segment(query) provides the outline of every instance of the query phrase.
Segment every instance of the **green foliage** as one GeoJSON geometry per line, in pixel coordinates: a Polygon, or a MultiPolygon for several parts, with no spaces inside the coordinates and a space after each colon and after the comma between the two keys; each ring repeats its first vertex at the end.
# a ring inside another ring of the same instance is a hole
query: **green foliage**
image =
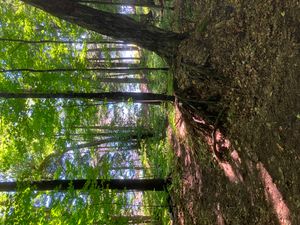
{"type": "Polygon", "coordinates": [[[110,215],[117,215],[123,207],[121,206],[128,204],[129,199],[125,192],[120,193],[109,190],[100,190],[94,187],[91,181],[90,185],[87,185],[83,191],[76,191],[71,188],[66,192],[33,192],[30,188],[20,189],[15,195],[2,195],[2,199],[7,203],[6,211],[0,211],[1,213],[5,213],[4,220],[5,224],[47,224],[51,225],[58,224],[114,224],[110,215]]]}
{"type": "MultiPolygon", "coordinates": [[[[153,71],[146,77],[150,80],[149,85],[149,89],[153,91],[153,92],[171,94],[173,93],[173,77],[171,73],[170,72],[158,71],[153,71]]],[[[144,50],[143,53],[145,63],[146,61],[145,67],[156,68],[162,68],[167,67],[167,65],[165,61],[154,53],[144,50]]]]}
{"type": "Polygon", "coordinates": [[[170,223],[170,217],[168,209],[168,204],[167,197],[168,199],[168,194],[164,192],[145,192],[144,197],[145,204],[146,204],[149,206],[145,208],[146,212],[150,214],[155,221],[159,221],[160,224],[165,225],[169,225],[170,223]]]}
{"type": "Polygon", "coordinates": [[[151,169],[146,171],[146,177],[150,177],[161,178],[167,177],[171,171],[171,166],[173,159],[173,155],[171,147],[166,137],[166,129],[169,123],[166,117],[166,106],[163,106],[155,108],[151,108],[149,113],[150,123],[151,130],[155,131],[154,138],[145,140],[142,144],[142,156],[143,164],[151,169]]]}
{"type": "MultiPolygon", "coordinates": [[[[0,221],[4,224],[125,224],[129,221],[123,216],[138,213],[149,215],[167,225],[166,194],[149,192],[141,197],[126,191],[116,192],[109,190],[101,190],[93,187],[92,180],[99,178],[130,178],[134,176],[163,178],[170,174],[172,155],[165,136],[167,106],[149,106],[149,117],[144,116],[140,104],[135,104],[129,99],[127,104],[111,104],[105,101],[75,99],[71,100],[55,99],[0,99],[0,181],[11,179],[18,180],[60,179],[77,179],[84,178],[91,179],[91,185],[81,191],[69,190],[65,192],[50,191],[44,192],[36,192],[29,188],[24,187],[12,194],[0,193],[1,200],[5,205],[0,204],[0,221]],[[163,205],[155,209],[135,208],[131,205],[142,203],[149,205],[163,205]],[[79,147],[85,144],[106,140],[113,139],[113,141],[97,146],[79,147]],[[133,158],[146,168],[142,173],[135,172],[133,158]],[[145,131],[155,134],[150,138],[142,138],[145,131]],[[119,126],[132,127],[123,130],[112,129],[119,126]],[[111,172],[118,167],[128,167],[117,172],[111,172]],[[93,126],[102,126],[102,129],[90,128],[93,126]],[[116,221],[113,217],[124,217],[116,221]],[[107,152],[100,154],[100,149],[107,152]]],[[[106,75],[84,70],[90,66],[87,59],[89,47],[86,40],[101,41],[103,37],[58,19],[16,0],[7,0],[1,3],[0,16],[0,92],[24,93],[31,92],[47,93],[66,92],[81,92],[108,91],[118,88],[126,91],[139,89],[133,85],[115,85],[99,84],[94,77],[106,75]],[[26,69],[50,70],[59,68],[76,68],[74,72],[34,72],[14,71],[7,72],[3,70],[26,69]]],[[[157,93],[172,93],[172,79],[170,73],[152,72],[149,76],[148,88],[157,93]]],[[[143,53],[146,59],[144,65],[150,67],[165,67],[166,63],[152,53],[143,53]]],[[[102,48],[103,55],[110,59],[111,54],[106,48],[102,48]]],[[[118,7],[106,7],[108,11],[118,11],[118,7]]]]}

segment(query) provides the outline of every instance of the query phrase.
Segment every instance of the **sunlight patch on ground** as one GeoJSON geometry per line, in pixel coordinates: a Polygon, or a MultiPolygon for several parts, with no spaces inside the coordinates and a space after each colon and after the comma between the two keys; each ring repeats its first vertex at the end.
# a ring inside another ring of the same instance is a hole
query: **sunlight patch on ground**
{"type": "Polygon", "coordinates": [[[225,225],[225,223],[222,211],[221,210],[220,203],[217,203],[215,210],[215,213],[217,217],[217,224],[220,225],[225,225]]]}
{"type": "Polygon", "coordinates": [[[272,206],[276,214],[280,224],[283,225],[291,225],[290,213],[289,209],[283,199],[282,195],[276,186],[271,176],[264,166],[261,162],[257,164],[257,168],[260,174],[260,177],[264,187],[265,195],[267,200],[272,206]]]}
{"type": "Polygon", "coordinates": [[[226,177],[228,178],[230,182],[237,183],[242,182],[242,178],[240,174],[236,172],[230,163],[226,162],[219,162],[219,165],[224,172],[226,177]]]}
{"type": "Polygon", "coordinates": [[[184,141],[187,137],[187,133],[188,133],[187,131],[185,122],[184,122],[182,114],[177,104],[175,104],[175,113],[176,117],[175,117],[177,132],[178,132],[178,136],[182,138],[184,141]]]}
{"type": "Polygon", "coordinates": [[[210,150],[213,154],[215,159],[220,167],[224,172],[225,176],[229,179],[230,182],[237,183],[243,182],[243,178],[240,171],[241,160],[238,153],[234,148],[232,151],[232,146],[230,141],[217,129],[216,131],[213,131],[211,136],[206,136],[205,138],[206,142],[209,147],[210,150]],[[228,155],[230,160],[225,160],[221,157],[223,153],[231,151],[232,152],[228,155]]]}
{"type": "Polygon", "coordinates": [[[236,150],[234,150],[230,155],[231,161],[233,162],[232,166],[229,162],[217,160],[219,164],[219,165],[223,170],[226,176],[231,182],[238,183],[243,182],[243,178],[242,176],[239,168],[241,164],[241,160],[236,150]]]}

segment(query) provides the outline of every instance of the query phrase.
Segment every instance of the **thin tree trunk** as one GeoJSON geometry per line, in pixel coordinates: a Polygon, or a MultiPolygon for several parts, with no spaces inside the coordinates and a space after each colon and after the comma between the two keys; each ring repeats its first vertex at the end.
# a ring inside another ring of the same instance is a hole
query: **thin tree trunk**
{"type": "Polygon", "coordinates": [[[86,125],[88,126],[75,126],[72,128],[81,129],[93,129],[110,130],[117,131],[121,130],[119,131],[130,130],[142,130],[146,129],[145,127],[141,127],[127,126],[114,126],[108,125],[90,126],[86,125]]]}
{"type": "MultiPolygon", "coordinates": [[[[156,9],[163,9],[174,10],[174,7],[166,6],[162,5],[164,4],[157,5],[152,1],[144,2],[146,1],[126,1],[114,2],[91,0],[75,0],[75,2],[82,3],[87,3],[97,5],[102,5],[121,6],[125,6],[142,7],[146,7],[156,9]]],[[[136,14],[136,12],[133,13],[136,14]]]]}
{"type": "Polygon", "coordinates": [[[141,58],[139,57],[120,57],[108,58],[98,57],[94,57],[92,58],[87,58],[87,60],[92,61],[101,61],[106,62],[115,61],[119,61],[134,60],[141,60],[141,58]]]}
{"type": "MultiPolygon", "coordinates": [[[[100,132],[94,133],[72,133],[68,135],[71,136],[87,136],[92,137],[90,136],[97,137],[116,137],[121,136],[124,138],[128,137],[133,138],[137,137],[138,138],[144,139],[146,138],[150,138],[154,136],[153,132],[152,132],[145,130],[139,131],[131,130],[130,132],[126,132],[119,130],[119,132],[104,132],[98,133],[100,132]]],[[[57,134],[56,137],[61,137],[65,136],[65,134],[57,134]]]]}
{"type": "Polygon", "coordinates": [[[108,169],[111,170],[146,170],[151,168],[147,168],[140,166],[130,166],[132,167],[128,166],[122,166],[118,167],[112,167],[108,169]]]}
{"type": "Polygon", "coordinates": [[[49,43],[54,44],[85,44],[83,43],[90,44],[123,44],[125,43],[121,41],[105,40],[93,41],[89,40],[85,41],[70,41],[52,40],[28,40],[16,39],[4,38],[0,38],[0,41],[8,42],[12,42],[26,44],[45,44],[49,43]]]}
{"type": "MultiPolygon", "coordinates": [[[[106,105],[110,105],[120,103],[118,102],[100,102],[102,103],[86,104],[77,104],[65,106],[62,107],[66,108],[79,107],[96,107],[106,105]]],[[[162,103],[160,102],[141,102],[144,104],[156,105],[160,105],[162,103]]]]}
{"type": "MultiPolygon", "coordinates": [[[[66,152],[70,151],[79,150],[85,148],[96,147],[101,145],[104,144],[115,142],[119,142],[122,141],[118,138],[114,137],[112,138],[108,138],[106,139],[93,141],[82,144],[74,145],[76,146],[67,147],[63,153],[64,154],[66,152]]],[[[54,154],[51,154],[48,156],[52,155],[54,154]]]]}
{"type": "Polygon", "coordinates": [[[72,0],[79,3],[87,3],[103,5],[108,5],[125,6],[135,6],[146,7],[157,8],[161,8],[161,6],[154,3],[154,1],[150,1],[132,0],[121,1],[115,2],[110,1],[112,0],[107,1],[103,0],[72,0]]]}
{"type": "Polygon", "coordinates": [[[76,24],[85,28],[107,36],[127,42],[136,44],[139,46],[154,52],[163,57],[168,61],[173,60],[179,44],[186,36],[185,35],[163,30],[157,27],[140,23],[136,21],[128,16],[120,14],[116,14],[99,10],[68,0],[20,0],[24,2],[39,8],[51,14],[69,22],[76,24]]]}
{"type": "Polygon", "coordinates": [[[125,216],[119,216],[115,215],[117,216],[112,216],[112,220],[116,222],[120,222],[124,221],[124,223],[129,224],[138,224],[142,223],[142,224],[146,223],[150,223],[153,224],[153,218],[150,216],[139,215],[125,216]]]}
{"type": "Polygon", "coordinates": [[[90,62],[90,64],[94,67],[102,67],[106,68],[104,67],[117,68],[121,68],[119,67],[123,68],[126,67],[124,68],[129,68],[129,69],[133,67],[134,68],[139,68],[137,67],[141,64],[140,63],[134,62],[130,63],[126,62],[127,63],[121,62],[99,62],[93,61],[95,62],[90,62]]]}
{"type": "Polygon", "coordinates": [[[88,52],[104,52],[119,51],[138,51],[139,49],[138,47],[134,46],[126,46],[122,47],[111,47],[95,48],[91,48],[86,51],[88,52]]]}
{"type": "Polygon", "coordinates": [[[66,68],[46,69],[35,69],[27,68],[7,69],[0,69],[0,73],[8,73],[19,72],[44,73],[63,72],[70,72],[83,71],[81,72],[88,71],[96,71],[107,72],[120,73],[125,72],[127,73],[139,71],[167,71],[170,69],[166,67],[158,68],[150,68],[144,67],[146,68],[139,67],[137,68],[117,68],[119,69],[113,68],[87,68],[83,69],[71,68],[66,68]]]}
{"type": "MultiPolygon", "coordinates": [[[[18,190],[18,187],[28,187],[26,186],[32,187],[33,190],[38,191],[48,191],[52,190],[65,191],[71,187],[75,190],[82,190],[85,186],[90,184],[91,180],[81,179],[77,180],[46,180],[26,182],[0,182],[0,192],[14,192],[18,190]]],[[[110,179],[112,180],[97,179],[95,182],[96,187],[101,189],[106,188],[118,190],[122,190],[127,189],[125,190],[147,191],[151,190],[160,191],[164,191],[167,187],[171,181],[164,179],[110,179]]]]}
{"type": "Polygon", "coordinates": [[[68,99],[94,99],[103,101],[114,102],[127,102],[130,98],[134,102],[140,102],[138,103],[148,102],[157,103],[161,103],[165,101],[174,101],[176,97],[167,95],[150,93],[146,93],[124,92],[113,92],[91,93],[75,93],[73,92],[63,93],[13,93],[5,92],[7,93],[0,93],[0,98],[17,98],[15,99],[24,98],[40,98],[53,99],[57,98],[68,99]]]}
{"type": "Polygon", "coordinates": [[[137,135],[133,134],[131,135],[126,135],[123,137],[114,137],[108,138],[101,140],[94,141],[82,144],[79,144],[75,146],[67,147],[64,152],[64,153],[68,151],[75,150],[77,150],[90,147],[95,147],[99,146],[103,144],[115,142],[135,142],[142,139],[153,137],[153,133],[152,135],[137,135]]]}
{"type": "Polygon", "coordinates": [[[107,138],[100,140],[93,141],[81,144],[79,144],[65,148],[64,151],[60,152],[55,152],[50,154],[45,157],[39,167],[39,171],[46,167],[46,165],[55,160],[56,161],[60,161],[60,160],[64,154],[68,154],[69,151],[82,150],[80,149],[96,147],[95,148],[97,149],[102,147],[99,147],[103,144],[114,143],[119,143],[123,142],[126,143],[130,143],[130,145],[133,145],[138,146],[137,141],[144,138],[142,136],[132,135],[131,135],[130,136],[122,137],[115,137],[107,138]]]}
{"type": "MultiPolygon", "coordinates": [[[[138,71],[130,73],[107,73],[106,72],[105,77],[110,78],[123,78],[125,76],[136,75],[140,75],[140,72],[138,71]]],[[[102,74],[96,74],[96,78],[97,77],[101,78],[105,76],[102,74]]],[[[144,71],[145,74],[148,71],[144,71]]]]}
{"type": "Polygon", "coordinates": [[[143,78],[98,78],[97,76],[96,80],[99,82],[110,83],[134,83],[138,84],[147,83],[147,80],[143,78]]]}
{"type": "MultiPolygon", "coordinates": [[[[125,76],[134,75],[140,74],[139,73],[139,71],[135,71],[137,72],[129,73],[125,73],[127,72],[121,73],[107,73],[106,72],[105,77],[110,78],[121,78],[125,76]]],[[[104,74],[99,73],[94,76],[101,78],[104,77],[104,74]]],[[[90,76],[89,77],[90,79],[90,76]]]]}

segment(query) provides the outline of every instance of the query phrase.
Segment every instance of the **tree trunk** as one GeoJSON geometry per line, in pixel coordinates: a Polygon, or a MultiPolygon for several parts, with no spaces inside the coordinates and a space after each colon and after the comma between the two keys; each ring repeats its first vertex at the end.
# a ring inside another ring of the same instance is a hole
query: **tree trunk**
{"type": "Polygon", "coordinates": [[[103,5],[111,5],[128,6],[133,6],[148,7],[157,8],[161,8],[161,6],[155,4],[153,0],[127,0],[123,1],[121,0],[113,2],[111,1],[113,0],[72,0],[75,2],[83,3],[87,3],[103,5]]]}
{"type": "Polygon", "coordinates": [[[139,71],[167,71],[170,69],[166,67],[159,68],[155,68],[139,67],[137,68],[87,68],[83,69],[71,68],[66,68],[46,69],[36,69],[26,68],[6,69],[0,69],[0,73],[5,73],[22,72],[41,73],[45,73],[64,72],[70,72],[83,71],[81,72],[88,71],[95,71],[104,72],[117,73],[121,73],[125,72],[127,73],[139,71]]]}
{"type": "Polygon", "coordinates": [[[111,102],[125,102],[130,99],[134,102],[143,103],[143,102],[147,103],[151,102],[152,103],[161,103],[165,101],[174,101],[176,97],[167,95],[150,93],[146,93],[124,92],[113,92],[91,93],[75,93],[73,92],[61,93],[11,93],[5,92],[7,93],[0,93],[0,98],[17,98],[15,99],[24,98],[39,98],[54,99],[58,98],[73,99],[92,99],[111,102]]]}
{"type": "MultiPolygon", "coordinates": [[[[102,140],[98,140],[82,144],[79,144],[71,147],[67,147],[63,153],[62,154],[66,153],[65,152],[77,150],[85,148],[96,147],[97,147],[103,144],[112,143],[118,143],[122,142],[127,143],[137,143],[135,142],[139,139],[135,136],[136,137],[131,136],[133,137],[128,137],[128,139],[124,138],[119,138],[115,137],[111,138],[107,138],[102,140]]],[[[46,157],[53,155],[51,154],[46,157]]],[[[143,139],[141,136],[140,139],[143,139]]]]}
{"type": "Polygon", "coordinates": [[[90,44],[124,44],[124,43],[120,41],[106,40],[100,40],[96,41],[89,40],[75,41],[71,41],[53,40],[30,40],[16,39],[4,38],[0,38],[0,41],[7,42],[19,43],[26,44],[85,44],[83,43],[90,44]]]}
{"type": "Polygon", "coordinates": [[[88,52],[103,52],[120,51],[138,51],[139,49],[139,48],[135,46],[130,46],[126,45],[123,47],[119,47],[121,46],[115,47],[111,47],[95,48],[91,48],[86,51],[88,52]]]}
{"type": "MultiPolygon", "coordinates": [[[[33,190],[38,191],[47,191],[53,190],[64,191],[69,190],[70,186],[75,190],[80,190],[84,188],[86,184],[88,185],[91,181],[84,179],[77,180],[46,180],[27,182],[0,182],[0,192],[14,192],[18,190],[18,187],[25,187],[29,186],[33,188],[33,190]]],[[[122,190],[127,189],[125,190],[147,191],[151,190],[160,191],[164,191],[167,187],[170,181],[165,179],[110,179],[112,180],[97,179],[95,183],[96,183],[97,188],[106,188],[118,190],[122,190]]]]}
{"type": "MultiPolygon", "coordinates": [[[[138,138],[142,139],[154,137],[154,133],[146,130],[140,131],[133,131],[135,130],[128,132],[121,131],[117,132],[109,132],[85,133],[72,133],[68,135],[73,136],[77,136],[102,137],[116,137],[121,136],[121,138],[138,138]]],[[[65,134],[57,134],[56,137],[60,137],[65,136],[65,134]]]]}
{"type": "Polygon", "coordinates": [[[130,145],[133,145],[138,146],[137,141],[148,137],[144,137],[140,135],[128,135],[124,137],[114,137],[106,138],[101,140],[97,140],[81,144],[79,144],[65,148],[62,152],[55,152],[50,154],[45,157],[39,167],[39,170],[41,170],[47,166],[51,161],[59,161],[62,157],[62,156],[70,151],[80,150],[86,148],[90,148],[94,147],[97,149],[101,148],[100,146],[104,144],[111,143],[119,143],[121,142],[126,143],[130,143],[130,145]]]}
{"type": "Polygon", "coordinates": [[[124,130],[126,131],[131,130],[129,131],[136,130],[143,130],[148,128],[136,126],[117,126],[105,125],[101,125],[97,126],[99,125],[93,126],[95,125],[91,126],[87,125],[85,126],[75,126],[72,128],[81,129],[99,129],[103,130],[118,131],[124,131],[124,130]]]}
{"type": "Polygon", "coordinates": [[[141,58],[139,57],[115,57],[111,58],[113,57],[108,58],[102,57],[93,57],[91,58],[87,58],[87,60],[92,61],[99,61],[103,62],[116,61],[134,60],[139,60],[140,62],[141,58]]]}
{"type": "Polygon", "coordinates": [[[112,221],[115,221],[116,223],[120,222],[124,222],[124,224],[143,224],[148,223],[153,224],[155,222],[151,216],[139,215],[134,215],[130,216],[112,216],[112,221]]]}
{"type": "Polygon", "coordinates": [[[131,63],[117,62],[101,62],[93,61],[95,62],[90,62],[90,65],[93,67],[110,67],[114,68],[118,67],[117,68],[123,67],[127,68],[126,67],[130,69],[131,67],[135,68],[139,68],[137,67],[141,64],[135,62],[131,63]]]}
{"type": "Polygon", "coordinates": [[[39,8],[51,14],[69,22],[76,24],[82,27],[110,37],[130,43],[134,43],[141,47],[155,52],[162,57],[163,57],[168,61],[174,59],[179,43],[187,36],[177,33],[171,32],[149,25],[147,25],[137,22],[133,19],[125,15],[110,13],[99,10],[68,0],[20,0],[24,2],[39,8]]]}
{"type": "Polygon", "coordinates": [[[108,169],[111,170],[117,170],[115,171],[120,170],[146,170],[151,168],[147,168],[140,166],[130,166],[132,167],[128,166],[120,166],[118,167],[112,167],[108,169]]]}
{"type": "Polygon", "coordinates": [[[124,83],[136,83],[138,84],[147,83],[147,80],[144,78],[97,78],[95,79],[99,82],[110,83],[119,83],[117,84],[124,83]]]}

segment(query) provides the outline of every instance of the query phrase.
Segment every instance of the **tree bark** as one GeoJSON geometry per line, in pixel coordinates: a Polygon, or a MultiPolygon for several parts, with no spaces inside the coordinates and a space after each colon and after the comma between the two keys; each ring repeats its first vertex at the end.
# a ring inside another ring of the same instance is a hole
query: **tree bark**
{"type": "Polygon", "coordinates": [[[130,68],[128,69],[133,68],[139,68],[137,67],[141,64],[137,63],[133,62],[133,63],[115,62],[101,62],[93,61],[95,62],[90,62],[90,65],[93,67],[109,67],[107,66],[114,68],[119,68],[121,67],[130,68]]]}
{"type": "MultiPolygon", "coordinates": [[[[129,132],[120,131],[119,129],[119,132],[109,132],[85,133],[72,133],[68,135],[73,136],[78,136],[103,137],[116,137],[120,136],[120,139],[125,138],[140,139],[144,139],[154,137],[154,133],[146,130],[140,131],[135,131],[133,130],[129,132]]],[[[65,134],[57,134],[56,137],[61,137],[65,136],[65,134]]]]}
{"type": "MultiPolygon", "coordinates": [[[[90,181],[83,179],[77,180],[46,180],[26,182],[0,182],[0,192],[14,192],[18,190],[18,187],[25,187],[29,186],[33,188],[33,190],[38,191],[46,191],[51,190],[66,191],[71,187],[76,190],[80,190],[84,188],[90,181]]],[[[163,179],[110,179],[112,180],[97,179],[95,183],[98,189],[107,188],[117,190],[122,190],[127,189],[125,190],[147,191],[151,190],[160,191],[164,191],[170,182],[169,180],[163,179]]]]}
{"type": "Polygon", "coordinates": [[[43,162],[42,162],[39,167],[39,171],[46,167],[53,158],[55,161],[59,161],[63,155],[68,153],[69,151],[73,151],[82,149],[86,148],[90,148],[94,147],[98,149],[102,144],[113,143],[117,143],[124,142],[136,145],[137,141],[148,137],[144,137],[140,135],[129,135],[125,137],[114,137],[106,138],[101,140],[97,140],[81,144],[79,144],[65,148],[62,152],[55,152],[48,155],[44,158],[43,162]],[[54,159],[57,158],[59,159],[54,159]]]}
{"type": "Polygon", "coordinates": [[[23,98],[39,98],[54,99],[58,98],[67,99],[93,99],[111,102],[127,102],[130,98],[134,102],[143,103],[143,102],[147,103],[151,102],[152,103],[161,103],[165,101],[174,101],[176,97],[167,95],[150,93],[146,93],[124,92],[113,92],[91,93],[77,93],[73,92],[61,93],[18,93],[7,92],[5,93],[0,93],[0,98],[14,98],[18,99],[23,98]]]}
{"type": "Polygon", "coordinates": [[[99,82],[110,83],[119,83],[117,84],[124,83],[136,83],[138,84],[147,83],[147,80],[144,78],[98,78],[98,77],[95,79],[99,82]]]}
{"type": "Polygon", "coordinates": [[[4,38],[0,38],[0,41],[7,42],[19,43],[26,44],[85,44],[83,43],[90,44],[123,44],[125,43],[120,41],[106,40],[101,40],[95,41],[89,40],[75,41],[71,41],[53,40],[30,40],[16,39],[4,38]]]}
{"type": "Polygon", "coordinates": [[[140,166],[130,166],[132,167],[128,166],[120,166],[118,167],[112,167],[108,169],[111,170],[116,170],[114,171],[123,170],[146,170],[151,168],[148,168],[140,166]]]}
{"type": "Polygon", "coordinates": [[[102,57],[93,57],[91,58],[87,58],[87,60],[92,61],[102,61],[100,62],[104,61],[102,62],[117,61],[133,60],[139,60],[140,62],[141,58],[139,57],[117,57],[111,58],[113,57],[108,58],[102,57]]]}
{"type": "Polygon", "coordinates": [[[146,127],[138,126],[120,126],[104,125],[100,125],[92,126],[87,125],[83,126],[75,126],[72,128],[79,129],[99,129],[103,130],[118,131],[125,131],[142,130],[147,129],[146,127]]]}
{"type": "Polygon", "coordinates": [[[68,0],[20,0],[26,3],[39,8],[57,17],[85,28],[110,37],[130,43],[133,43],[148,50],[153,51],[168,61],[174,59],[179,43],[187,36],[185,35],[163,30],[154,26],[142,24],[125,15],[110,13],[99,10],[68,0]]]}
{"type": "Polygon", "coordinates": [[[138,215],[128,216],[119,216],[115,215],[117,216],[112,216],[112,220],[116,222],[123,222],[127,224],[143,224],[147,223],[154,224],[154,222],[155,222],[151,216],[138,215]]]}
{"type": "Polygon", "coordinates": [[[97,71],[101,72],[118,73],[122,73],[126,72],[127,73],[139,71],[167,71],[170,69],[166,67],[158,68],[152,68],[142,67],[138,67],[136,68],[86,68],[82,69],[74,68],[66,68],[46,69],[36,69],[26,68],[6,69],[0,69],[0,73],[5,73],[22,72],[41,73],[46,73],[63,72],[67,72],[86,71],[97,71]]]}
{"type": "Polygon", "coordinates": [[[127,6],[135,6],[146,7],[157,8],[161,8],[161,6],[160,5],[156,5],[153,0],[147,1],[143,0],[135,0],[117,1],[113,2],[110,0],[73,0],[74,2],[83,3],[87,3],[103,5],[110,5],[127,6]]]}
{"type": "Polygon", "coordinates": [[[91,48],[86,51],[88,52],[103,52],[120,51],[138,51],[139,49],[138,47],[134,46],[129,46],[125,45],[124,47],[120,46],[116,47],[111,47],[95,48],[91,48]]]}
{"type": "MultiPolygon", "coordinates": [[[[119,142],[122,141],[121,139],[116,137],[111,137],[113,138],[107,138],[102,140],[98,140],[85,143],[76,145],[76,146],[67,147],[61,154],[63,154],[69,151],[79,150],[85,148],[93,147],[97,147],[103,144],[115,142],[119,142]]],[[[49,155],[45,158],[52,157],[54,155],[56,155],[56,153],[54,153],[49,155]]]]}

